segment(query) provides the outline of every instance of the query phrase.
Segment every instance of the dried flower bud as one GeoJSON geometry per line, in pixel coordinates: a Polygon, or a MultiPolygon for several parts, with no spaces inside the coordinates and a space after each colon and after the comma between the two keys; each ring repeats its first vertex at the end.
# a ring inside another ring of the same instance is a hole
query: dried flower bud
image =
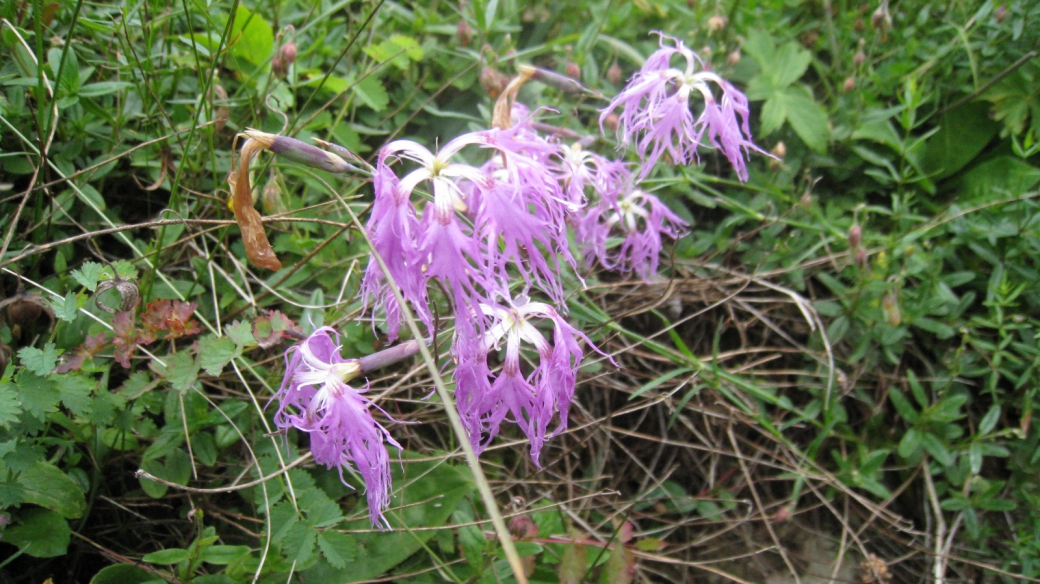
{"type": "Polygon", "coordinates": [[[10,299],[6,300],[6,315],[8,323],[13,327],[17,325],[24,326],[30,325],[37,321],[42,314],[44,305],[42,300],[38,296],[27,294],[21,294],[10,299]]]}
{"type": "Polygon", "coordinates": [[[710,61],[713,54],[713,50],[710,46],[706,45],[698,52],[704,61],[710,61]]]}
{"type": "Polygon", "coordinates": [[[887,32],[891,29],[892,23],[892,17],[890,12],[889,12],[887,0],[883,0],[881,4],[873,13],[871,17],[872,26],[877,30],[882,33],[883,39],[887,37],[887,32]]]}
{"type": "Polygon", "coordinates": [[[868,264],[868,256],[866,250],[862,248],[858,248],[855,253],[855,260],[857,264],[860,268],[866,268],[868,264]]]}
{"type": "Polygon", "coordinates": [[[848,240],[850,247],[854,249],[858,248],[862,240],[862,229],[858,224],[851,227],[848,233],[848,240]]]}
{"type": "Polygon", "coordinates": [[[866,60],[866,55],[862,50],[858,50],[855,54],[853,58],[853,63],[856,68],[860,67],[866,60]]]}
{"type": "Polygon", "coordinates": [[[842,89],[844,93],[848,93],[852,91],[855,87],[856,81],[855,76],[851,76],[845,79],[843,84],[842,89]]]}
{"type": "Polygon", "coordinates": [[[727,65],[731,66],[735,66],[740,62],[742,58],[742,54],[740,49],[738,48],[727,55],[726,61],[727,65]]]}
{"type": "Polygon", "coordinates": [[[1008,9],[1006,4],[1002,4],[1002,5],[995,9],[993,14],[994,16],[994,20],[999,24],[1004,22],[1007,17],[1008,13],[1008,9]]]}
{"type": "Polygon", "coordinates": [[[253,129],[247,129],[242,135],[256,141],[265,149],[295,162],[330,172],[336,173],[357,172],[358,168],[348,163],[340,156],[294,138],[266,133],[253,129]]]}
{"type": "Polygon", "coordinates": [[[785,143],[783,141],[779,141],[770,152],[772,154],[781,160],[785,158],[787,152],[785,143]]]}
{"type": "Polygon", "coordinates": [[[775,512],[773,519],[773,523],[783,523],[790,519],[791,515],[791,511],[789,507],[782,507],[775,512]]]}
{"type": "Polygon", "coordinates": [[[565,64],[564,74],[568,77],[575,80],[580,81],[582,76],[580,67],[576,63],[572,61],[568,61],[566,65],[565,64]]]}
{"type": "Polygon", "coordinates": [[[611,131],[616,131],[619,125],[619,119],[618,115],[612,113],[603,119],[603,124],[605,128],[611,131]]]}
{"type": "Polygon", "coordinates": [[[568,93],[577,94],[587,93],[590,91],[576,79],[581,77],[580,70],[577,65],[570,62],[567,66],[567,75],[565,76],[549,70],[525,65],[518,65],[517,69],[523,75],[527,75],[529,79],[536,80],[544,84],[568,93]],[[572,73],[576,74],[577,78],[571,76],[572,73]]]}
{"type": "Polygon", "coordinates": [[[489,66],[483,69],[480,75],[479,80],[481,87],[489,97],[494,98],[498,97],[509,82],[509,79],[493,68],[489,66]]]}
{"type": "Polygon", "coordinates": [[[901,322],[901,315],[898,303],[898,290],[892,289],[883,296],[882,301],[882,308],[887,322],[893,326],[898,326],[901,322]]]}
{"type": "Polygon", "coordinates": [[[610,83],[615,85],[619,84],[622,80],[622,76],[623,74],[621,69],[616,62],[610,66],[607,71],[607,78],[610,83]]]}
{"type": "Polygon", "coordinates": [[[709,34],[714,34],[720,32],[725,29],[728,24],[728,19],[724,16],[720,15],[716,15],[709,18],[707,23],[709,34]]]}
{"type": "Polygon", "coordinates": [[[820,35],[818,29],[811,29],[801,35],[799,40],[804,47],[809,48],[813,48],[816,44],[819,39],[820,35]]]}
{"type": "Polygon", "coordinates": [[[458,44],[463,47],[468,47],[473,37],[473,30],[464,18],[458,22],[456,33],[456,39],[458,44]]]}
{"type": "Polygon", "coordinates": [[[511,519],[508,526],[510,533],[517,539],[532,538],[538,535],[539,529],[536,523],[526,515],[518,515],[511,519]]]}
{"type": "Polygon", "coordinates": [[[855,21],[853,29],[857,32],[863,32],[865,29],[865,22],[863,18],[859,18],[855,21]]]}

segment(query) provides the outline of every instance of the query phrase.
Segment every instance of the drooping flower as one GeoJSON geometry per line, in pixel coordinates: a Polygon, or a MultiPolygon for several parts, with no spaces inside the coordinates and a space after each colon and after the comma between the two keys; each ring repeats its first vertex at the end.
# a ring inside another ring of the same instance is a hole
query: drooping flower
{"type": "Polygon", "coordinates": [[[312,454],[316,462],[339,470],[342,479],[342,467],[352,467],[360,474],[366,484],[366,497],[373,526],[390,527],[382,513],[389,507],[391,490],[390,463],[386,443],[403,450],[386,429],[373,418],[370,408],[375,408],[386,414],[364,395],[364,389],[355,389],[346,383],[360,372],[359,361],[343,359],[339,352],[339,335],[331,327],[321,327],[305,340],[285,352],[286,372],[277,396],[279,406],[274,420],[278,428],[285,429],[291,427],[310,434],[312,454]]]}
{"type": "Polygon", "coordinates": [[[619,117],[618,135],[622,146],[635,141],[643,165],[639,179],[645,178],[662,155],[667,152],[675,164],[688,164],[698,159],[697,147],[706,145],[719,149],[727,157],[742,182],[748,179],[745,158],[752,151],[764,152],[752,143],[749,125],[749,109],[746,96],[728,82],[709,70],[703,70],[704,64],[696,54],[675,38],[657,32],[660,37],[660,48],[649,57],[641,69],[601,113],[600,126],[616,108],[623,108],[619,117]],[[703,99],[703,108],[696,117],[690,107],[690,97],[695,90],[703,99]],[[678,54],[685,60],[685,69],[672,68],[671,61],[678,54]],[[716,98],[711,85],[721,90],[721,99],[716,98]],[[666,38],[674,46],[665,46],[666,38]]]}
{"type": "Polygon", "coordinates": [[[662,244],[662,234],[677,239],[689,225],[669,209],[654,195],[633,186],[629,183],[621,190],[606,194],[598,203],[587,208],[578,226],[577,237],[584,244],[587,268],[596,260],[606,268],[616,270],[623,274],[634,273],[647,282],[657,272],[662,244]],[[623,238],[620,244],[613,248],[608,245],[611,235],[623,238]]]}
{"type": "Polygon", "coordinates": [[[504,305],[481,304],[480,316],[484,321],[484,331],[481,335],[470,325],[463,323],[456,336],[454,351],[457,362],[455,395],[458,408],[474,449],[481,453],[498,433],[503,421],[516,423],[529,439],[532,461],[540,466],[539,457],[546,440],[567,428],[569,407],[574,394],[576,375],[583,353],[578,341],[583,340],[595,350],[599,351],[586,336],[567,323],[553,307],[544,303],[530,301],[522,295],[513,300],[505,298],[504,305]],[[537,363],[525,375],[521,362],[521,342],[531,344],[537,353],[537,363]],[[488,361],[489,355],[502,349],[503,340],[505,345],[501,368],[496,374],[492,373],[488,361]],[[554,328],[551,343],[533,323],[544,319],[550,320],[554,328]],[[553,432],[549,433],[549,426],[558,415],[559,423],[553,432]]]}

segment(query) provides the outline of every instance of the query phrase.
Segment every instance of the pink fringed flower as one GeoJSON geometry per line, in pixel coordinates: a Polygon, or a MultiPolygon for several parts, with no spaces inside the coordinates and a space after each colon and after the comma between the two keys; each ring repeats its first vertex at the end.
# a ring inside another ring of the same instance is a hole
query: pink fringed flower
{"type": "Polygon", "coordinates": [[[746,96],[713,72],[705,70],[696,71],[704,66],[698,56],[677,39],[659,33],[661,47],[649,57],[642,68],[602,112],[600,120],[601,130],[605,119],[617,108],[623,108],[618,121],[618,135],[622,146],[635,142],[643,165],[639,179],[645,178],[663,153],[667,152],[676,164],[688,164],[698,159],[697,149],[703,142],[722,151],[742,181],[748,178],[744,156],[752,151],[764,152],[751,142],[749,123],[749,109],[746,96]],[[703,108],[698,117],[690,110],[689,99],[695,90],[703,99],[703,108]],[[671,62],[674,55],[681,55],[685,61],[685,69],[672,68],[671,62]],[[714,96],[712,85],[721,90],[721,101],[714,96]],[[665,46],[666,38],[675,46],[665,46]]]}
{"type": "Polygon", "coordinates": [[[662,234],[675,239],[684,232],[689,225],[670,210],[654,195],[628,185],[625,190],[606,195],[596,204],[588,207],[578,227],[578,239],[584,243],[587,267],[595,261],[606,267],[624,274],[634,273],[647,282],[657,272],[662,244],[662,234]],[[608,240],[612,235],[623,238],[618,247],[610,248],[608,240]]]}
{"type": "Polygon", "coordinates": [[[515,422],[529,439],[532,459],[540,467],[539,456],[546,440],[566,429],[570,404],[574,394],[576,375],[583,353],[578,340],[583,340],[599,352],[586,336],[568,324],[552,306],[519,296],[505,306],[482,304],[480,308],[485,325],[483,334],[477,334],[464,322],[456,321],[459,327],[454,349],[457,361],[455,394],[458,408],[474,448],[481,453],[497,434],[503,421],[515,422]],[[520,351],[522,342],[532,345],[537,354],[537,362],[526,375],[523,371],[520,351]],[[500,349],[504,339],[505,347],[501,370],[496,374],[492,373],[488,363],[489,354],[500,349]],[[549,319],[554,327],[551,344],[533,324],[542,319],[549,319]],[[558,413],[559,423],[551,435],[548,427],[558,413]]]}
{"type": "Polygon", "coordinates": [[[341,478],[343,466],[353,466],[365,481],[370,518],[373,525],[390,527],[383,514],[390,504],[391,487],[390,464],[386,442],[401,451],[401,447],[383,426],[373,419],[370,406],[383,411],[363,395],[364,389],[355,389],[343,381],[354,378],[360,370],[359,361],[343,359],[339,353],[339,334],[329,327],[321,327],[302,342],[286,351],[286,373],[277,396],[279,407],[274,421],[281,430],[292,427],[310,434],[312,454],[316,462],[339,470],[341,478]]]}

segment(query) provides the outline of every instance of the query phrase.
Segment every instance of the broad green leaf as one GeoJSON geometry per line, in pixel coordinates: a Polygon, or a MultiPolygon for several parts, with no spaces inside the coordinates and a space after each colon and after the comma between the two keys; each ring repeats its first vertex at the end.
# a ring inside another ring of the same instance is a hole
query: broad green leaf
{"type": "Polygon", "coordinates": [[[969,170],[963,175],[959,192],[964,202],[970,201],[977,203],[986,202],[997,199],[1019,196],[1027,192],[1040,182],[1040,169],[1014,157],[1008,156],[997,156],[969,170]]]}
{"type": "Polygon", "coordinates": [[[86,503],[84,494],[75,481],[52,464],[44,462],[38,462],[32,467],[22,472],[17,478],[22,487],[24,500],[51,510],[67,518],[77,518],[82,516],[86,509],[86,503]]]}
{"type": "Polygon", "coordinates": [[[179,548],[170,548],[147,554],[141,560],[148,563],[163,564],[175,564],[186,560],[190,557],[188,550],[179,548]]]}
{"type": "Polygon", "coordinates": [[[787,119],[795,133],[813,150],[820,153],[826,152],[830,135],[827,113],[814,99],[809,88],[801,84],[788,88],[778,95],[783,95],[784,104],[787,114],[787,119]]]}
{"type": "Polygon", "coordinates": [[[908,424],[915,424],[919,416],[916,410],[902,393],[899,389],[892,388],[889,393],[889,397],[899,414],[908,424]]]}
{"type": "Polygon", "coordinates": [[[155,581],[156,577],[155,575],[137,566],[130,564],[118,564],[103,568],[91,579],[90,584],[142,584],[155,581]]]}
{"type": "Polygon", "coordinates": [[[252,327],[249,323],[242,321],[236,321],[224,328],[225,333],[238,347],[243,347],[256,344],[256,340],[253,336],[252,327]]]}
{"type": "Polygon", "coordinates": [[[202,369],[212,376],[218,376],[230,361],[241,354],[241,350],[234,340],[228,337],[216,337],[212,335],[208,335],[200,339],[197,353],[199,363],[202,369]]]}
{"type": "Polygon", "coordinates": [[[131,82],[113,81],[103,81],[84,85],[78,90],[77,94],[81,97],[96,97],[111,94],[116,92],[133,86],[131,82]]]}
{"type": "Polygon", "coordinates": [[[212,564],[226,565],[251,552],[251,549],[247,546],[215,545],[203,547],[200,553],[200,559],[204,562],[212,564]]]}
{"type": "Polygon", "coordinates": [[[271,27],[259,12],[254,13],[239,2],[236,12],[229,43],[231,55],[257,65],[264,63],[271,58],[274,46],[274,35],[271,27]]]}
{"type": "Polygon", "coordinates": [[[770,73],[776,88],[784,88],[792,84],[803,76],[812,60],[812,53],[796,42],[792,41],[783,45],[772,55],[768,59],[768,64],[762,68],[770,73]]]}
{"type": "Polygon", "coordinates": [[[55,345],[48,341],[42,349],[27,346],[18,351],[18,355],[22,364],[30,371],[39,376],[45,376],[51,373],[57,365],[57,357],[63,352],[56,349],[55,345]]]}
{"type": "Polygon", "coordinates": [[[55,382],[49,377],[40,376],[28,370],[21,370],[14,380],[19,392],[19,399],[23,409],[42,421],[47,414],[56,411],[60,397],[60,393],[55,382]]]}
{"type": "Polygon", "coordinates": [[[326,560],[335,568],[342,569],[346,567],[348,563],[356,558],[357,554],[357,544],[353,537],[349,535],[335,531],[327,531],[319,534],[317,540],[318,546],[326,560]]]}
{"type": "Polygon", "coordinates": [[[939,130],[927,140],[919,156],[919,165],[923,172],[935,181],[949,176],[962,169],[980,153],[1000,129],[1000,124],[991,119],[987,105],[981,102],[969,102],[943,115],[938,121],[939,130]]]}
{"type": "Polygon", "coordinates": [[[761,117],[761,131],[763,135],[768,135],[781,128],[787,117],[786,101],[780,96],[775,96],[768,99],[763,106],[761,117]]]}
{"type": "Polygon", "coordinates": [[[71,530],[65,518],[51,510],[34,508],[26,510],[15,525],[7,528],[3,534],[3,542],[16,546],[30,556],[41,558],[57,557],[66,554],[71,537],[71,530]]]}
{"type": "Polygon", "coordinates": [[[63,300],[51,299],[49,302],[56,318],[68,322],[72,322],[78,317],[78,306],[77,297],[74,292],[68,292],[63,300]]]}
{"type": "Polygon", "coordinates": [[[193,358],[189,351],[182,351],[162,357],[165,362],[165,366],[153,360],[150,365],[158,374],[166,378],[170,383],[172,387],[183,395],[189,390],[196,381],[200,368],[199,361],[193,358]]]}
{"type": "Polygon", "coordinates": [[[90,395],[96,384],[96,380],[88,376],[75,374],[64,374],[60,376],[60,381],[57,385],[60,391],[62,403],[76,416],[87,416],[91,413],[93,402],[90,395]]]}

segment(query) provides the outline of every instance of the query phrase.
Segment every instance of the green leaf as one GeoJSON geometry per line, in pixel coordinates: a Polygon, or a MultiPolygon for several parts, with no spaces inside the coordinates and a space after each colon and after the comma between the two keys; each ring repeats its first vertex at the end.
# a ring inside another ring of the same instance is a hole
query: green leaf
{"type": "Polygon", "coordinates": [[[56,317],[61,320],[68,322],[72,322],[78,317],[78,305],[76,293],[68,292],[63,300],[51,299],[49,302],[56,317]]]}
{"type": "Polygon", "coordinates": [[[204,562],[212,564],[224,565],[229,564],[241,557],[250,553],[251,549],[247,546],[213,545],[203,548],[200,554],[200,559],[204,562]]]}
{"type": "Polygon", "coordinates": [[[346,567],[348,563],[354,560],[357,554],[357,544],[353,537],[349,535],[335,531],[326,531],[318,535],[317,542],[322,554],[329,563],[335,568],[342,569],[346,567]]]}
{"type": "Polygon", "coordinates": [[[372,75],[369,75],[356,83],[353,88],[354,92],[362,102],[376,112],[380,112],[386,109],[389,102],[389,97],[381,82],[372,75]]]}
{"type": "Polygon", "coordinates": [[[768,135],[781,128],[787,117],[786,103],[782,97],[772,97],[766,101],[763,107],[761,117],[761,131],[763,135],[768,135]]]}
{"type": "Polygon", "coordinates": [[[161,365],[153,360],[150,365],[158,374],[166,378],[170,383],[172,387],[183,395],[189,390],[196,381],[200,368],[199,362],[187,351],[183,351],[162,357],[166,365],[161,365]]]}
{"type": "Polygon", "coordinates": [[[87,261],[80,268],[72,271],[71,274],[74,280],[82,286],[92,292],[95,291],[102,273],[103,266],[99,263],[87,261]]]}
{"type": "Polygon", "coordinates": [[[17,524],[6,529],[3,534],[3,542],[16,546],[30,556],[41,558],[55,557],[65,555],[71,538],[71,530],[66,520],[60,515],[50,510],[37,508],[28,510],[19,519],[17,524]]]}
{"type": "MultiPolygon", "coordinates": [[[[230,47],[230,53],[236,58],[245,60],[254,65],[260,65],[264,63],[271,57],[274,45],[274,36],[272,28],[264,19],[261,14],[252,12],[239,2],[236,12],[229,43],[230,47]]],[[[240,64],[236,64],[239,71],[244,68],[240,64]]]]}
{"type": "Polygon", "coordinates": [[[323,527],[334,524],[342,520],[342,512],[338,504],[332,501],[324,491],[317,488],[313,488],[298,492],[299,507],[307,514],[307,523],[315,527],[323,527]]]}
{"type": "Polygon", "coordinates": [[[994,430],[1000,418],[1001,410],[1001,406],[998,404],[994,404],[988,411],[980,422],[979,425],[978,434],[983,436],[988,434],[994,430]]]}
{"type": "Polygon", "coordinates": [[[78,90],[77,94],[81,97],[95,97],[112,94],[116,92],[133,86],[131,82],[115,81],[104,81],[84,85],[78,90]]]}
{"type": "Polygon", "coordinates": [[[803,140],[810,149],[820,153],[826,152],[830,134],[827,113],[814,99],[808,87],[803,85],[797,85],[786,89],[776,96],[783,96],[784,104],[787,114],[787,119],[795,133],[803,140]]]}
{"type": "Polygon", "coordinates": [[[252,332],[252,327],[249,323],[242,321],[236,321],[224,328],[224,332],[239,348],[257,344],[252,332]]]}
{"type": "Polygon", "coordinates": [[[903,394],[897,388],[890,388],[889,397],[900,416],[907,422],[911,424],[915,424],[919,416],[918,413],[903,394]]]}
{"type": "Polygon", "coordinates": [[[96,382],[93,378],[83,375],[63,374],[58,385],[62,402],[75,416],[86,416],[91,413],[93,402],[90,395],[95,386],[96,382]]]}
{"type": "Polygon", "coordinates": [[[23,497],[26,502],[32,503],[51,510],[67,518],[80,518],[86,510],[86,503],[84,494],[75,481],[52,464],[44,462],[38,462],[32,467],[24,471],[17,478],[24,491],[23,497]]]}
{"type": "Polygon", "coordinates": [[[188,550],[179,548],[170,548],[147,554],[141,560],[148,563],[163,564],[176,564],[186,560],[190,557],[188,550]]]}
{"type": "Polygon", "coordinates": [[[30,371],[40,376],[45,376],[51,373],[57,365],[57,359],[62,351],[56,349],[55,345],[51,342],[47,342],[42,350],[35,347],[24,347],[17,352],[22,364],[30,371]]]}
{"type": "Polygon", "coordinates": [[[902,458],[907,459],[916,457],[920,450],[922,439],[921,432],[914,428],[910,428],[903,437],[898,446],[897,452],[902,458]]]}
{"type": "Polygon", "coordinates": [[[9,382],[0,382],[0,427],[10,428],[12,423],[18,421],[18,416],[22,411],[22,405],[19,401],[17,392],[14,385],[9,382]]]}
{"type": "Polygon", "coordinates": [[[694,368],[688,367],[683,367],[668,372],[654,379],[637,389],[629,396],[629,400],[634,399],[646,392],[657,387],[682,374],[692,372],[694,368]]]}
{"type": "Polygon", "coordinates": [[[37,375],[28,370],[21,370],[15,379],[15,384],[19,391],[19,399],[23,409],[42,421],[47,414],[56,411],[60,397],[60,393],[54,381],[50,378],[37,375]]]}
{"type": "Polygon", "coordinates": [[[130,564],[118,564],[103,568],[91,579],[90,584],[142,584],[155,581],[157,576],[137,566],[130,564]]]}
{"type": "MultiPolygon", "coordinates": [[[[558,571],[559,580],[560,584],[580,584],[584,579],[588,566],[588,561],[587,546],[579,544],[569,544],[564,546],[564,552],[561,558],[558,571]]],[[[572,529],[571,533],[572,539],[577,540],[584,539],[585,535],[572,529]]]]}
{"type": "Polygon", "coordinates": [[[959,192],[963,202],[986,202],[999,198],[1020,196],[1034,187],[1040,180],[1040,169],[1012,156],[998,156],[972,168],[963,175],[959,192]]]}
{"type": "Polygon", "coordinates": [[[946,113],[938,120],[939,130],[925,142],[918,159],[921,170],[935,181],[952,175],[963,168],[979,155],[1000,129],[1000,124],[991,119],[988,106],[984,103],[975,101],[967,103],[946,113]]]}
{"type": "Polygon", "coordinates": [[[302,522],[297,522],[292,525],[282,540],[281,545],[281,550],[286,559],[304,564],[310,559],[313,552],[317,536],[317,532],[315,528],[302,522]]]}
{"type": "Polygon", "coordinates": [[[812,60],[812,53],[796,42],[792,41],[783,45],[773,54],[768,57],[768,62],[763,68],[772,78],[775,87],[780,88],[787,87],[802,77],[805,73],[812,60]]]}
{"type": "Polygon", "coordinates": [[[938,462],[944,466],[951,466],[954,461],[953,456],[939,438],[930,432],[921,432],[921,443],[925,450],[938,462]]]}
{"type": "Polygon", "coordinates": [[[219,376],[225,366],[234,358],[241,354],[241,350],[234,340],[228,337],[217,337],[208,335],[200,339],[197,353],[200,366],[209,374],[213,376],[219,376]]]}

